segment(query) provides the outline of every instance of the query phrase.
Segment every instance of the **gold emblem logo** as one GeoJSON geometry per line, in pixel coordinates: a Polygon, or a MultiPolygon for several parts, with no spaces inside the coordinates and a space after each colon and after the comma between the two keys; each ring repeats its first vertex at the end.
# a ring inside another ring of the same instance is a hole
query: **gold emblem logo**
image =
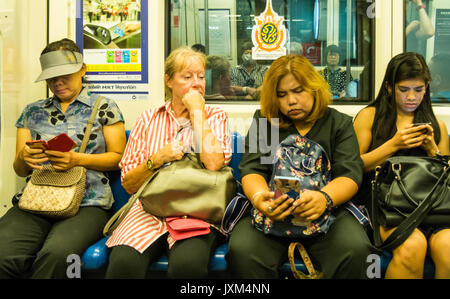
{"type": "Polygon", "coordinates": [[[284,17],[279,16],[272,8],[272,0],[267,0],[265,11],[260,15],[255,17],[255,24],[252,30],[252,40],[255,47],[253,48],[252,55],[254,59],[275,59],[286,54],[286,49],[284,46],[286,42],[288,32],[283,23],[284,17]]]}

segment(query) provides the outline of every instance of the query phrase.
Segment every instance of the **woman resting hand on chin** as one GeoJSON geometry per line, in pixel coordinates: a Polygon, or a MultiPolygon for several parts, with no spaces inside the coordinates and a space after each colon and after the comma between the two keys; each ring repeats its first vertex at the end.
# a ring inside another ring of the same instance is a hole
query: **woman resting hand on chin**
{"type": "MultiPolygon", "coordinates": [[[[208,170],[219,170],[231,160],[230,132],[226,113],[218,107],[207,107],[204,100],[206,55],[184,47],[174,50],[165,61],[165,78],[166,102],[161,107],[144,111],[135,122],[121,163],[123,187],[131,194],[135,193],[155,171],[166,163],[182,159],[184,152],[192,148],[200,154],[200,159],[208,170]]],[[[220,232],[212,226],[207,234],[201,233],[186,239],[177,240],[169,233],[165,219],[156,217],[144,211],[138,200],[107,242],[107,246],[112,247],[110,262],[106,274],[106,278],[144,278],[150,264],[168,250],[169,267],[167,275],[171,278],[207,278],[209,259],[223,238],[220,232]]]]}

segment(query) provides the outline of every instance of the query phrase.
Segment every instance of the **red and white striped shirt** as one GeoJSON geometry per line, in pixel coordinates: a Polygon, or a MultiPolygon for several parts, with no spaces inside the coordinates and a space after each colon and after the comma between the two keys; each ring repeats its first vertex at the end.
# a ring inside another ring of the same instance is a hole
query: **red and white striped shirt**
{"type": "MultiPolygon", "coordinates": [[[[190,126],[185,128],[177,135],[177,133],[182,126],[176,118],[171,106],[171,101],[168,101],[161,107],[144,111],[137,119],[132,130],[122,159],[119,165],[121,169],[122,180],[127,172],[135,168],[139,165],[147,161],[150,156],[157,152],[161,148],[177,139],[195,148],[192,129],[190,126]]],[[[165,220],[154,216],[144,211],[140,202],[137,200],[122,222],[115,230],[105,244],[109,247],[124,245],[131,246],[141,253],[145,251],[151,244],[168,231],[165,220]]],[[[232,152],[231,147],[231,137],[227,114],[221,109],[217,107],[205,106],[207,121],[213,134],[222,147],[225,159],[225,165],[227,165],[231,159],[232,152]]],[[[176,242],[169,234],[168,238],[169,248],[176,242]]]]}

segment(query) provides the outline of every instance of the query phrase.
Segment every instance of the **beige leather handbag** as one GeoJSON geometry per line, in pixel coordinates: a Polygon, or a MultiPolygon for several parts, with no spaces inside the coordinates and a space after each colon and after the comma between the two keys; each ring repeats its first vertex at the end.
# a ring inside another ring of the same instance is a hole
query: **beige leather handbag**
{"type": "Polygon", "coordinates": [[[141,202],[144,210],[152,215],[160,217],[183,216],[187,216],[204,220],[213,224],[220,224],[222,220],[226,207],[235,195],[237,187],[232,168],[227,166],[221,168],[220,170],[214,171],[206,169],[203,165],[198,154],[188,153],[182,159],[156,171],[147,185],[138,198],[141,202]]]}
{"type": "MultiPolygon", "coordinates": [[[[43,215],[54,218],[67,218],[76,215],[84,196],[86,177],[86,169],[80,166],[76,166],[65,171],[57,171],[49,164],[40,169],[34,170],[30,180],[27,184],[21,197],[18,203],[19,208],[28,212],[43,215]]],[[[100,102],[102,97],[99,96],[94,105],[80,148],[79,152],[84,153],[87,145],[100,102]]]]}
{"type": "Polygon", "coordinates": [[[157,170],[153,174],[115,215],[113,215],[106,225],[103,232],[106,237],[115,230],[127,214],[136,200],[140,201],[144,210],[152,215],[160,217],[173,217],[173,216],[197,218],[213,224],[220,224],[227,206],[236,194],[237,184],[231,167],[225,166],[216,171],[206,169],[201,162],[198,154],[188,153],[183,158],[157,170]]]}

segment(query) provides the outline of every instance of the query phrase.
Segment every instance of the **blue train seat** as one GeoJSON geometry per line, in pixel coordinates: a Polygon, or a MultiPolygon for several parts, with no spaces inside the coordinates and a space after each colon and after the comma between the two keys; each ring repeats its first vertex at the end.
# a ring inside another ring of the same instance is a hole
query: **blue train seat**
{"type": "MultiPolygon", "coordinates": [[[[106,237],[101,239],[89,247],[84,253],[82,257],[82,266],[83,270],[91,271],[105,268],[108,262],[110,251],[105,244],[108,238],[106,237]]],[[[120,171],[110,172],[110,183],[115,201],[115,202],[112,208],[113,212],[117,211],[121,206],[127,202],[130,196],[123,188],[121,184],[120,175],[120,171]]],[[[235,177],[239,181],[241,180],[238,168],[240,162],[243,149],[242,136],[236,132],[232,132],[232,145],[233,155],[229,165],[233,168],[235,177]]],[[[210,262],[210,271],[215,272],[226,272],[227,266],[225,256],[228,250],[228,243],[224,243],[217,248],[210,262]]],[[[168,270],[168,261],[167,256],[164,255],[150,266],[150,271],[163,272],[168,270]]],[[[289,263],[287,261],[280,269],[282,275],[284,276],[288,275],[291,271],[289,263]]],[[[295,262],[297,269],[305,272],[307,271],[305,266],[301,260],[297,259],[295,262]]],[[[127,131],[127,139],[129,135],[129,131],[127,131]]]]}

